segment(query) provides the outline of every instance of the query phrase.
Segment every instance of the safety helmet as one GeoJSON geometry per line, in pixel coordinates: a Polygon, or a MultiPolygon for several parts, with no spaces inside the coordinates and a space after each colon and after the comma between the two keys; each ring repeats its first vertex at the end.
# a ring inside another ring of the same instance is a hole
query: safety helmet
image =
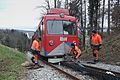
{"type": "Polygon", "coordinates": [[[76,45],[76,43],[77,42],[73,41],[73,44],[76,45]]]}
{"type": "Polygon", "coordinates": [[[71,46],[75,46],[76,44],[76,42],[74,40],[71,44],[71,46]]]}

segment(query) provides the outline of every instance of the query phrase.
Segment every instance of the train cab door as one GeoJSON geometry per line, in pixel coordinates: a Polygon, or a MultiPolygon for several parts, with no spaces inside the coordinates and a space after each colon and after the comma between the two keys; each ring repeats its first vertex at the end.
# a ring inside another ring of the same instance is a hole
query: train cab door
{"type": "Polygon", "coordinates": [[[41,37],[41,41],[40,46],[41,44],[41,50],[40,54],[43,55],[44,55],[44,51],[45,53],[44,48],[44,20],[43,17],[39,24],[38,29],[38,34],[40,35],[37,35],[41,37]]]}

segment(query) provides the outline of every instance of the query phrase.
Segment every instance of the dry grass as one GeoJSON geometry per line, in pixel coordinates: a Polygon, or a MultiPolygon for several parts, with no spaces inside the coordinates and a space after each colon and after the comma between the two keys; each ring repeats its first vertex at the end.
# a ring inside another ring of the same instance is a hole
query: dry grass
{"type": "MultiPolygon", "coordinates": [[[[111,64],[120,65],[120,64],[117,63],[120,63],[120,34],[113,33],[109,36],[107,35],[102,39],[104,39],[103,42],[102,49],[100,50],[100,54],[99,58],[100,62],[111,64]]],[[[93,60],[92,52],[91,49],[88,49],[87,52],[84,53],[81,58],[83,60],[93,60]]]]}

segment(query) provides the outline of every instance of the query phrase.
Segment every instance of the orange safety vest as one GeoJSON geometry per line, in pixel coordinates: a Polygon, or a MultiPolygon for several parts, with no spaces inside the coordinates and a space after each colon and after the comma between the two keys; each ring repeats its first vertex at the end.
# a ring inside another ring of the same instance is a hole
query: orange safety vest
{"type": "Polygon", "coordinates": [[[93,45],[97,45],[102,44],[102,40],[101,36],[97,33],[94,35],[92,35],[92,43],[93,45]]]}
{"type": "Polygon", "coordinates": [[[40,51],[40,43],[36,40],[34,40],[32,44],[32,47],[30,47],[34,50],[36,50],[40,51]]]}
{"type": "Polygon", "coordinates": [[[71,51],[76,55],[78,54],[76,53],[81,54],[81,50],[76,46],[74,48],[73,47],[71,51]]]}

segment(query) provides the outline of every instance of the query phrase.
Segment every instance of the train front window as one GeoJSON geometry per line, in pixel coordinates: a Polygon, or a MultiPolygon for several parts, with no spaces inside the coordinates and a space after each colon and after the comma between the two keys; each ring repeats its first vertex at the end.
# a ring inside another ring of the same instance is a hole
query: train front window
{"type": "Polygon", "coordinates": [[[47,22],[47,26],[48,34],[59,34],[72,35],[76,35],[76,27],[75,22],[66,21],[58,20],[48,20],[47,22]]]}
{"type": "Polygon", "coordinates": [[[76,26],[74,22],[67,21],[63,21],[63,30],[64,34],[72,35],[76,35],[76,26]]]}
{"type": "Polygon", "coordinates": [[[48,22],[47,20],[47,26],[48,34],[63,34],[63,32],[62,21],[49,20],[48,22]]]}

